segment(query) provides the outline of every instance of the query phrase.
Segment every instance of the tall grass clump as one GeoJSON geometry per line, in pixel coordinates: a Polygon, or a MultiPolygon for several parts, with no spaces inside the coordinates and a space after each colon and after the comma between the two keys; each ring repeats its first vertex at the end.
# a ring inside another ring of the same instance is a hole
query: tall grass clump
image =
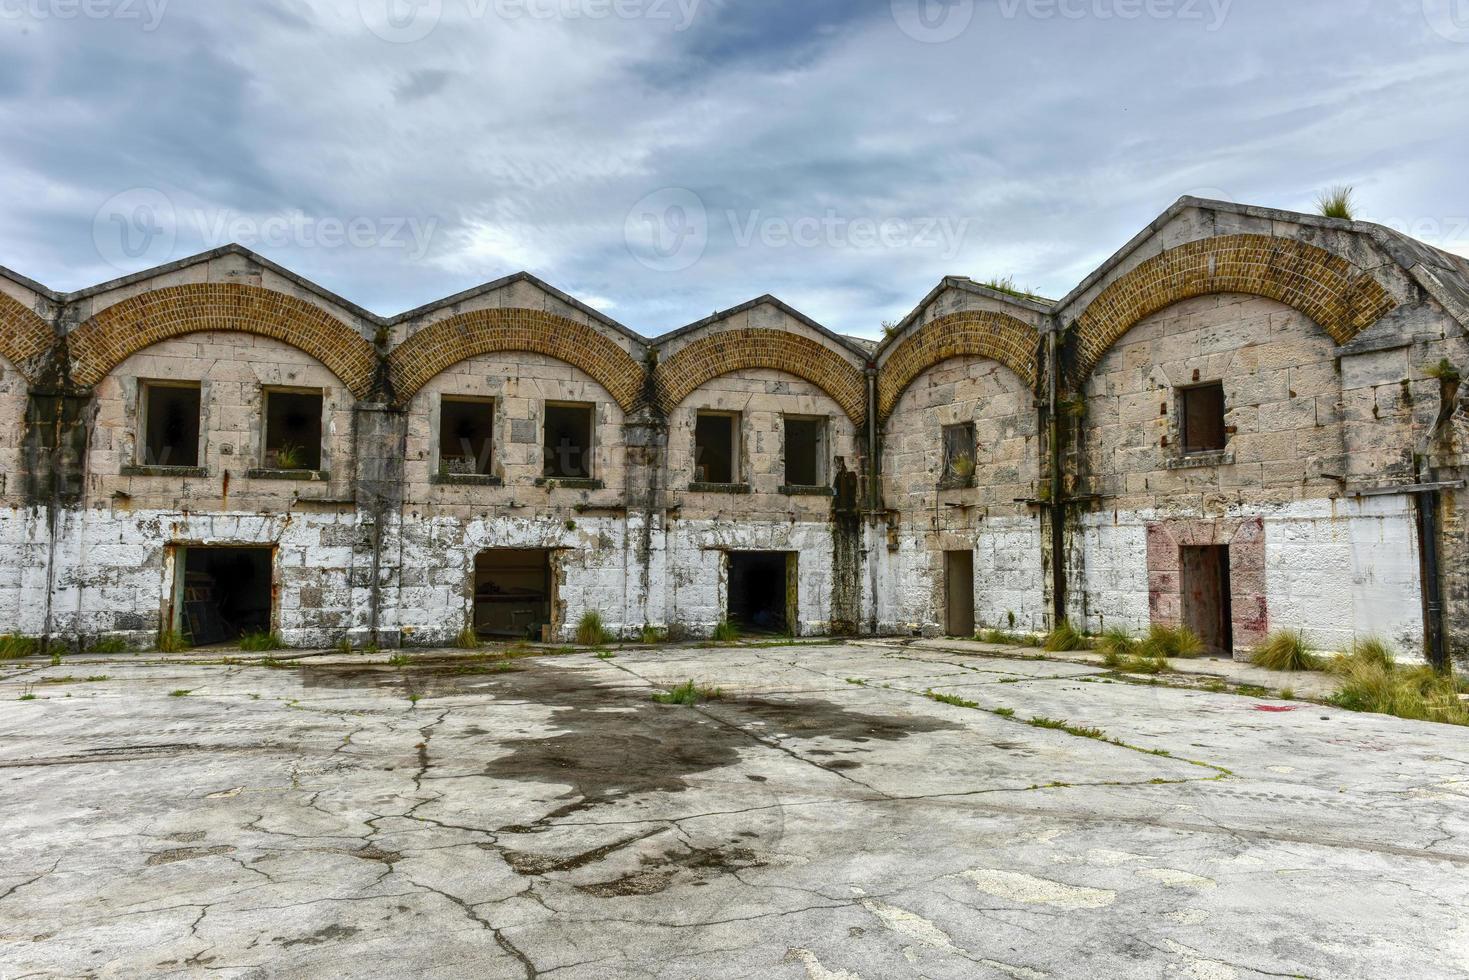
{"type": "Polygon", "coordinates": [[[188,651],[190,645],[181,633],[175,630],[163,630],[159,634],[156,646],[157,652],[166,653],[176,653],[188,651]]]}
{"type": "Polygon", "coordinates": [[[456,638],[456,647],[463,649],[477,649],[480,645],[480,641],[478,635],[472,626],[466,626],[460,632],[456,638]]]}
{"type": "Polygon", "coordinates": [[[1150,627],[1148,635],[1143,644],[1146,653],[1156,658],[1189,658],[1201,656],[1205,651],[1202,641],[1194,631],[1185,626],[1170,626],[1162,624],[1155,624],[1150,627]]]}
{"type": "Polygon", "coordinates": [[[1459,697],[1459,687],[1451,676],[1439,673],[1427,666],[1388,666],[1371,657],[1351,655],[1343,658],[1340,668],[1343,678],[1342,686],[1328,701],[1347,710],[1385,714],[1407,719],[1469,726],[1469,708],[1459,697]]]}
{"type": "Polygon", "coordinates": [[[258,652],[277,650],[283,648],[283,643],[279,634],[273,632],[253,631],[242,635],[239,640],[240,648],[245,651],[258,652]]]}
{"type": "Polygon", "coordinates": [[[1326,665],[1323,659],[1309,652],[1301,630],[1281,629],[1270,634],[1262,645],[1253,651],[1250,661],[1257,666],[1272,670],[1292,672],[1323,669],[1326,665]]]}
{"type": "Polygon", "coordinates": [[[1350,185],[1336,185],[1318,194],[1316,202],[1319,213],[1324,217],[1351,220],[1355,217],[1354,187],[1350,185]]]}
{"type": "Polygon", "coordinates": [[[740,634],[738,628],[732,623],[726,620],[720,622],[715,626],[712,636],[713,640],[717,642],[737,642],[740,638],[740,634]]]}
{"type": "Polygon", "coordinates": [[[39,650],[39,644],[37,640],[16,634],[0,635],[0,660],[15,659],[34,655],[39,650]]]}
{"type": "Polygon", "coordinates": [[[576,629],[576,637],[578,644],[585,646],[597,646],[612,642],[612,636],[605,628],[600,613],[596,611],[588,611],[581,616],[576,629]]]}
{"type": "Polygon", "coordinates": [[[1045,636],[1044,649],[1049,652],[1069,652],[1085,648],[1087,644],[1086,637],[1072,626],[1068,620],[1063,620],[1045,636]]]}

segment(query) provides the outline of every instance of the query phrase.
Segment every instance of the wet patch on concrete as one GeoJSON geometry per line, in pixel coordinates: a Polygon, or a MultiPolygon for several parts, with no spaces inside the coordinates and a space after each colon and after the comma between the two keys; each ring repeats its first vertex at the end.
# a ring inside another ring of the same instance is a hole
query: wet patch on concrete
{"type": "Polygon", "coordinates": [[[215,856],[233,853],[236,849],[232,846],[226,845],[218,845],[213,847],[179,848],[166,850],[152,854],[145,863],[149,866],[154,866],[206,857],[215,856]]]}
{"type": "Polygon", "coordinates": [[[609,898],[648,895],[662,892],[681,880],[693,885],[705,884],[707,879],[747,869],[765,867],[753,850],[743,847],[723,848],[687,848],[642,858],[643,869],[611,880],[576,886],[580,892],[598,898],[609,898]]]}

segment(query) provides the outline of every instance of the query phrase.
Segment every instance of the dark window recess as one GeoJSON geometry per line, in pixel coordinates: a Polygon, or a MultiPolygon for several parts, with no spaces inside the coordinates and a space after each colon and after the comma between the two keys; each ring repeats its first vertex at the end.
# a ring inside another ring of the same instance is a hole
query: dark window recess
{"type": "Polygon", "coordinates": [[[786,418],[785,423],[785,485],[800,487],[812,487],[824,485],[826,480],[823,467],[824,449],[824,421],[819,419],[804,419],[786,418]]]}
{"type": "Polygon", "coordinates": [[[952,482],[967,482],[973,478],[975,471],[975,425],[971,422],[944,426],[942,431],[943,445],[943,479],[952,482]]]}
{"type": "Polygon", "coordinates": [[[267,391],[265,397],[266,420],[264,466],[269,469],[294,470],[321,470],[321,457],[323,398],[321,394],[283,391],[267,391]]]}
{"type": "Polygon", "coordinates": [[[201,392],[199,386],[149,385],[145,386],[144,420],[145,430],[142,464],[146,466],[167,467],[198,467],[201,412],[201,392]]]}
{"type": "Polygon", "coordinates": [[[440,471],[445,474],[466,475],[490,475],[492,471],[493,451],[494,405],[489,401],[445,397],[441,400],[439,444],[440,471]]]}
{"type": "Polygon", "coordinates": [[[695,482],[714,484],[734,484],[738,478],[738,469],[735,458],[736,446],[737,416],[726,414],[698,414],[695,423],[695,482]]]}
{"type": "Polygon", "coordinates": [[[1216,452],[1225,449],[1226,443],[1225,418],[1225,403],[1223,385],[1218,382],[1181,389],[1179,393],[1179,401],[1181,408],[1181,427],[1184,453],[1216,452]]]}
{"type": "Polygon", "coordinates": [[[590,478],[592,474],[592,455],[593,405],[546,405],[545,410],[544,437],[544,476],[550,478],[590,478]]]}

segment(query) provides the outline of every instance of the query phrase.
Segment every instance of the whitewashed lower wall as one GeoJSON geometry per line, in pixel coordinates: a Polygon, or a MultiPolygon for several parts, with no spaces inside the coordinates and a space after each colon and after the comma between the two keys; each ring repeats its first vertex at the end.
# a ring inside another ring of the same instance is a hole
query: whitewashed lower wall
{"type": "Polygon", "coordinates": [[[832,526],[828,523],[800,522],[730,522],[695,520],[681,520],[670,523],[668,537],[667,624],[679,632],[695,636],[707,636],[728,614],[726,551],[798,551],[798,606],[799,632],[803,635],[818,635],[829,631],[832,614],[833,562],[832,526]]]}
{"type": "MultiPolygon", "coordinates": [[[[1298,502],[1264,508],[1240,506],[1210,517],[1264,520],[1268,628],[1301,629],[1312,648],[1330,651],[1348,648],[1354,638],[1375,635],[1391,641],[1403,659],[1422,660],[1423,625],[1415,523],[1412,499],[1401,495],[1298,502]]],[[[1106,511],[1088,515],[1068,535],[1070,611],[1073,622],[1093,633],[1115,625],[1140,633],[1150,624],[1146,528],[1157,521],[1205,519],[1205,515],[1166,511],[1106,511]]]]}
{"type": "Polygon", "coordinates": [[[944,531],[942,548],[933,533],[906,524],[900,528],[896,553],[882,547],[874,575],[879,633],[937,635],[943,632],[945,620],[944,550],[953,550],[968,545],[974,548],[974,599],[976,628],[990,627],[1004,629],[1013,629],[1040,632],[1046,630],[1047,600],[1039,520],[1028,517],[999,516],[982,519],[977,528],[944,531]]]}

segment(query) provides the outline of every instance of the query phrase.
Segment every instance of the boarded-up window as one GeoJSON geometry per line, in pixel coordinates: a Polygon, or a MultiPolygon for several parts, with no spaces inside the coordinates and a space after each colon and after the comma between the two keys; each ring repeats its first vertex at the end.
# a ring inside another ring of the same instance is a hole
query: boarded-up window
{"type": "Polygon", "coordinates": [[[825,465],[826,419],[786,417],[784,421],[785,435],[785,485],[807,488],[826,485],[825,465]]]}
{"type": "Polygon", "coordinates": [[[277,390],[266,390],[265,395],[265,467],[285,470],[300,469],[317,470],[321,468],[323,397],[319,391],[308,392],[277,390]]]}
{"type": "Polygon", "coordinates": [[[696,416],[695,429],[695,483],[734,484],[739,480],[738,451],[738,415],[729,413],[700,413],[696,416]]]}
{"type": "Polygon", "coordinates": [[[1184,454],[1222,451],[1226,444],[1224,391],[1222,383],[1216,382],[1179,389],[1179,400],[1181,411],[1181,425],[1184,454]]]}
{"type": "Polygon", "coordinates": [[[168,467],[198,467],[201,411],[201,389],[199,384],[145,383],[143,390],[143,418],[142,465],[168,467]]]}
{"type": "Polygon", "coordinates": [[[594,405],[580,403],[548,403],[545,407],[543,450],[544,461],[543,475],[548,478],[590,478],[592,474],[593,429],[594,405]]]}
{"type": "Polygon", "coordinates": [[[492,474],[493,454],[494,407],[493,400],[443,396],[440,407],[439,446],[440,471],[447,474],[486,475],[492,474]]]}

